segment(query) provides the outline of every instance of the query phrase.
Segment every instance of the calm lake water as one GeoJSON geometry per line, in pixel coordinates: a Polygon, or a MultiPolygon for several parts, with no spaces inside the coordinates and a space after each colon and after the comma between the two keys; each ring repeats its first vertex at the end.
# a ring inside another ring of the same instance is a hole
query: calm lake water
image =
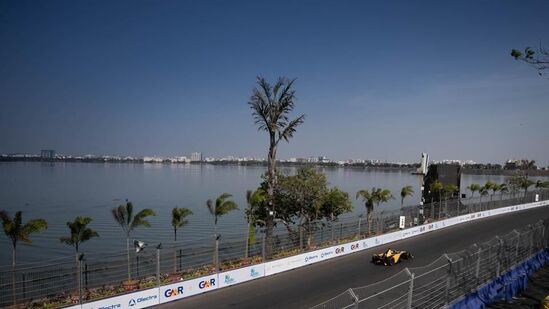
{"type": "MultiPolygon", "coordinates": [[[[158,216],[151,219],[152,228],[138,228],[132,237],[149,243],[170,242],[173,236],[170,213],[174,206],[190,208],[195,213],[189,219],[189,224],[178,233],[178,239],[211,241],[213,221],[205,205],[206,200],[225,192],[231,193],[241,209],[221,218],[218,224],[220,232],[226,236],[246,233],[244,214],[246,190],[257,188],[266,167],[193,165],[128,164],[65,163],[11,162],[0,164],[0,208],[9,211],[11,215],[18,210],[22,210],[24,221],[35,218],[44,218],[50,225],[47,231],[32,236],[33,244],[29,246],[18,246],[18,259],[23,263],[72,255],[73,249],[59,242],[59,237],[68,234],[67,221],[71,221],[77,216],[89,216],[95,218],[90,226],[102,236],[86,243],[81,247],[84,251],[105,252],[118,252],[126,247],[122,231],[113,219],[110,210],[128,199],[133,202],[135,209],[153,208],[158,216]]],[[[405,205],[417,205],[419,201],[419,191],[420,179],[406,171],[378,171],[346,168],[323,168],[331,185],[336,186],[350,194],[354,205],[353,216],[364,212],[364,206],[353,198],[357,190],[375,187],[389,188],[396,197],[404,185],[412,185],[416,193],[405,201],[405,205]]],[[[505,182],[506,176],[488,176],[462,175],[462,189],[472,183],[483,183],[488,180],[505,182]]],[[[0,266],[11,262],[11,245],[2,233],[0,237],[0,266]]],[[[400,208],[400,199],[398,198],[380,207],[387,210],[400,208]]],[[[295,173],[295,168],[281,168],[285,173],[295,173]]]]}

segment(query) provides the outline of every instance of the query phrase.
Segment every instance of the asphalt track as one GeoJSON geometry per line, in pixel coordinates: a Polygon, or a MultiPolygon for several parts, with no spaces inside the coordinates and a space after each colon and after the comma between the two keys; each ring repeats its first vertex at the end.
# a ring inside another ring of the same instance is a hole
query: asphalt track
{"type": "Polygon", "coordinates": [[[503,235],[513,230],[549,217],[549,206],[542,207],[510,214],[501,215],[461,224],[386,245],[366,250],[293,270],[270,276],[158,306],[162,308],[296,308],[307,308],[331,298],[349,288],[363,286],[380,281],[400,271],[405,267],[425,266],[446,252],[454,252],[459,251],[470,245],[488,240],[497,235],[503,235]],[[416,256],[414,260],[399,264],[392,267],[376,266],[369,262],[373,253],[384,251],[387,247],[410,251],[416,256]]]}

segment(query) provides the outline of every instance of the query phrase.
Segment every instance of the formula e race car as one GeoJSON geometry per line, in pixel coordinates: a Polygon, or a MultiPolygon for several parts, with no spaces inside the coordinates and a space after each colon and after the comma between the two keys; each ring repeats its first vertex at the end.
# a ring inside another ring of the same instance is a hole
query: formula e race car
{"type": "Polygon", "coordinates": [[[398,263],[402,260],[412,259],[413,255],[410,253],[406,251],[400,251],[392,250],[389,248],[386,252],[378,254],[374,254],[372,258],[372,263],[380,265],[390,266],[398,263]]]}

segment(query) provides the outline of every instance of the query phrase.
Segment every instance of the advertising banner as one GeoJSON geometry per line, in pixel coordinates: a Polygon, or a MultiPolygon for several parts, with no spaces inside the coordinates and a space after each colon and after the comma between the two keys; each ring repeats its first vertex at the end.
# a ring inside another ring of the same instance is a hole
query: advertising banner
{"type": "Polygon", "coordinates": [[[180,282],[160,287],[160,303],[164,303],[202,293],[217,289],[219,287],[217,274],[213,274],[215,275],[206,276],[190,280],[180,282]]]}
{"type": "Polygon", "coordinates": [[[160,287],[160,303],[163,303],[182,298],[211,291],[219,288],[219,284],[217,278],[217,274],[184,281],[160,287]]]}
{"type": "Polygon", "coordinates": [[[265,263],[265,276],[266,276],[282,272],[299,267],[305,265],[305,257],[311,253],[302,254],[269,262],[265,263]]]}
{"type": "Polygon", "coordinates": [[[265,273],[265,264],[259,264],[242,268],[225,272],[219,274],[219,288],[221,288],[232,285],[252,280],[256,278],[263,277],[265,273]]]}
{"type": "Polygon", "coordinates": [[[134,309],[150,307],[159,304],[159,292],[158,288],[151,289],[123,295],[93,302],[83,304],[81,309],[134,309]]]}
{"type": "Polygon", "coordinates": [[[376,237],[378,241],[375,243],[378,245],[386,244],[392,242],[402,239],[402,231],[396,231],[398,232],[394,232],[386,234],[381,235],[376,237]]]}

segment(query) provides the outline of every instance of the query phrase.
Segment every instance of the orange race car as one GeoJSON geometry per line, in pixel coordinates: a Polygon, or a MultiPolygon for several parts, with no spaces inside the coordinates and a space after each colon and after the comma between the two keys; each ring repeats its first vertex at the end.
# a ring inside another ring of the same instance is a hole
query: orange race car
{"type": "Polygon", "coordinates": [[[413,258],[412,254],[406,251],[400,251],[392,250],[389,248],[386,252],[378,254],[374,254],[372,258],[372,262],[375,264],[389,266],[399,263],[402,259],[406,259],[405,260],[413,258]]]}

